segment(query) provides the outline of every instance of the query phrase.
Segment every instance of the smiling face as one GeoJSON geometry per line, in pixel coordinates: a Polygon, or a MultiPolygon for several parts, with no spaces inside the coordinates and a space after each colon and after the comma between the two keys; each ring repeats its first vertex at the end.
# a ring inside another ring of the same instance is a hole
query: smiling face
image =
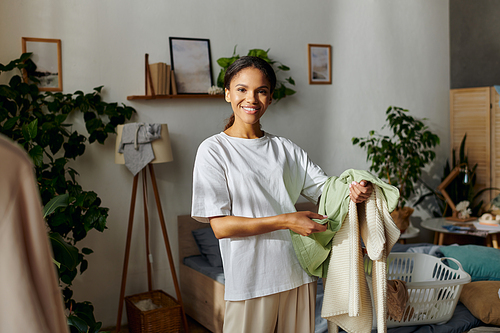
{"type": "Polygon", "coordinates": [[[233,126],[241,126],[245,127],[249,126],[260,131],[260,119],[264,114],[267,108],[271,103],[272,99],[272,95],[269,81],[263,73],[258,69],[254,67],[247,67],[234,76],[230,82],[229,89],[225,89],[225,97],[227,102],[230,102],[235,116],[235,122],[233,126]]]}

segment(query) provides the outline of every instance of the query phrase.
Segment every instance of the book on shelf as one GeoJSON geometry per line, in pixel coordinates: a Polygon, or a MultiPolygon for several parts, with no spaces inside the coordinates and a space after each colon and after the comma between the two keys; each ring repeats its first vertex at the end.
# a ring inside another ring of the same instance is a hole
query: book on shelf
{"type": "Polygon", "coordinates": [[[164,94],[165,86],[164,78],[165,76],[165,65],[164,63],[160,63],[159,68],[158,82],[159,90],[157,94],[159,95],[163,95],[164,94]]]}
{"type": "MultiPolygon", "coordinates": [[[[157,62],[159,63],[149,64],[152,86],[153,84],[154,95],[166,95],[170,94],[170,70],[171,72],[170,66],[162,62],[157,62]]],[[[148,90],[147,95],[152,95],[152,93],[149,81],[148,82],[148,90]]]]}
{"type": "Polygon", "coordinates": [[[170,71],[171,89],[171,94],[173,95],[177,95],[177,88],[175,79],[175,75],[173,70],[170,71]]]}
{"type": "Polygon", "coordinates": [[[153,63],[155,64],[150,64],[149,67],[150,80],[147,81],[147,88],[148,88],[146,92],[147,95],[159,94],[159,85],[160,67],[160,63],[153,63]]]}
{"type": "Polygon", "coordinates": [[[171,67],[170,65],[166,65],[165,70],[166,73],[164,81],[165,83],[165,93],[166,95],[170,95],[171,93],[171,67]]]}

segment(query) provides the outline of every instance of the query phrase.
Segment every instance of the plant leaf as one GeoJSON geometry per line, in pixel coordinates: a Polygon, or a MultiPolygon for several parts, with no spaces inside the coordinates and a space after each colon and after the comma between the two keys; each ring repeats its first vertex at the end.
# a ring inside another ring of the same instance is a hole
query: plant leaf
{"type": "Polygon", "coordinates": [[[88,255],[94,253],[92,252],[94,251],[89,248],[84,248],[86,247],[82,248],[82,252],[83,254],[88,255]]]}
{"type": "Polygon", "coordinates": [[[88,266],[88,261],[86,260],[82,260],[81,264],[80,265],[80,274],[82,274],[87,270],[88,266]]]}
{"type": "Polygon", "coordinates": [[[88,326],[85,321],[81,319],[74,315],[70,315],[68,318],[68,325],[71,326],[75,327],[78,331],[80,333],[87,333],[88,331],[88,326]]]}
{"type": "Polygon", "coordinates": [[[37,145],[36,144],[29,152],[29,154],[32,159],[35,166],[40,167],[42,166],[43,162],[43,149],[41,146],[37,145]]]}
{"type": "Polygon", "coordinates": [[[272,60],[268,58],[268,51],[270,50],[265,51],[261,49],[250,49],[247,55],[249,56],[253,56],[258,57],[263,59],[267,62],[272,64],[272,60]]]}
{"type": "Polygon", "coordinates": [[[53,263],[59,268],[61,267],[61,264],[53,258],[52,259],[53,263]]]}
{"type": "Polygon", "coordinates": [[[44,206],[43,211],[43,216],[44,218],[55,211],[56,209],[60,207],[64,207],[68,206],[69,202],[69,195],[70,194],[66,193],[65,194],[59,195],[53,198],[44,206]]]}
{"type": "Polygon", "coordinates": [[[35,139],[38,131],[38,119],[35,119],[35,120],[28,124],[24,124],[22,127],[22,130],[23,136],[27,142],[35,139]]]}
{"type": "Polygon", "coordinates": [[[67,269],[71,271],[75,270],[75,269],[78,264],[78,249],[72,245],[66,242],[60,234],[56,232],[49,233],[49,238],[51,242],[56,262],[57,260],[63,266],[67,268],[67,269]]]}
{"type": "Polygon", "coordinates": [[[17,117],[13,117],[9,119],[5,122],[4,127],[3,125],[4,130],[8,130],[13,128],[16,124],[19,119],[18,115],[17,117]]]}

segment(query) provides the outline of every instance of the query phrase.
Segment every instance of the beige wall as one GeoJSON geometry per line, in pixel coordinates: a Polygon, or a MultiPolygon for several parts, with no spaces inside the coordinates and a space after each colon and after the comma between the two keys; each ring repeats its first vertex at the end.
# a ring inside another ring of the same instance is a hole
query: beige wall
{"type": "MultiPolygon", "coordinates": [[[[168,36],[211,39],[214,79],[219,70],[216,58],[231,55],[235,44],[242,55],[252,48],[271,48],[270,56],[291,67],[298,94],[271,106],[263,121],[265,131],[288,137],[308,151],[313,159],[332,175],[337,175],[347,168],[367,168],[364,151],[351,145],[351,137],[367,135],[368,131],[382,127],[386,108],[391,105],[409,108],[417,117],[427,117],[430,128],[442,137],[436,165],[429,170],[436,175],[431,182],[437,183],[449,150],[449,51],[448,0],[273,0],[235,1],[223,0],[145,1],[123,0],[1,0],[0,5],[0,63],[6,63],[21,54],[21,37],[57,38],[62,40],[64,92],[87,91],[104,84],[104,100],[122,102],[137,108],[138,114],[134,121],[168,123],[173,146],[174,162],[155,166],[173,252],[177,257],[176,216],[190,213],[192,164],[198,144],[205,138],[221,130],[225,119],[232,111],[223,100],[181,100],[127,101],[125,96],[144,93],[143,70],[144,53],[149,53],[151,62],[169,62],[168,36]],[[331,44],[333,52],[333,85],[309,85],[307,77],[307,43],[331,44]]],[[[85,189],[96,191],[109,211],[108,229],[103,233],[92,232],[82,244],[96,251],[88,257],[90,269],[74,281],[75,296],[79,301],[88,300],[94,304],[97,318],[106,326],[114,324],[116,318],[132,180],[132,176],[124,166],[113,164],[113,140],[103,145],[92,145],[74,167],[81,173],[80,180],[85,189]]],[[[147,289],[143,228],[136,222],[126,295],[141,292],[147,289]]],[[[154,208],[151,205],[155,287],[175,295],[154,208]]],[[[427,216],[426,212],[417,210],[415,222],[427,216]]],[[[143,210],[140,204],[136,211],[139,222],[143,210]]],[[[431,241],[430,235],[424,233],[424,240],[431,241]]]]}

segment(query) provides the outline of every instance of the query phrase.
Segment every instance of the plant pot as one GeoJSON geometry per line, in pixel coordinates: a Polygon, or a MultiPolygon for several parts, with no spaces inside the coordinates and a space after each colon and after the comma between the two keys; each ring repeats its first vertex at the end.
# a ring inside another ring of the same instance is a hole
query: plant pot
{"type": "Polygon", "coordinates": [[[400,229],[401,233],[404,233],[409,226],[410,222],[409,218],[414,211],[414,209],[409,207],[405,207],[401,208],[397,208],[390,214],[393,219],[397,227],[400,229]]]}

